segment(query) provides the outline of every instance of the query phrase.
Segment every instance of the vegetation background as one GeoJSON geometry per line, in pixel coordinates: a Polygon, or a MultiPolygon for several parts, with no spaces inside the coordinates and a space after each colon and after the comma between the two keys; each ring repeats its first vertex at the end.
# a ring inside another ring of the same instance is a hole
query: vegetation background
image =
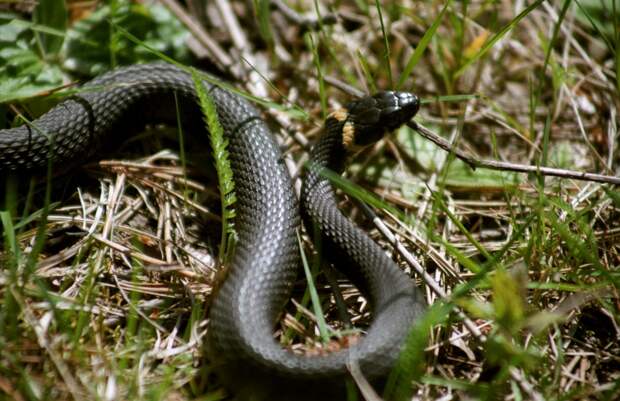
{"type": "MultiPolygon", "coordinates": [[[[353,158],[345,180],[335,180],[345,194],[342,207],[372,234],[419,283],[431,308],[415,331],[384,392],[366,399],[563,399],[620,399],[620,261],[618,113],[620,102],[620,4],[617,0],[511,1],[246,1],[10,0],[0,2],[0,127],[9,127],[35,118],[64,97],[79,91],[78,83],[117,66],[167,58],[213,72],[259,102],[283,147],[292,175],[297,178],[326,113],[360,94],[388,88],[415,91],[424,101],[415,123],[353,158]],[[384,227],[398,236],[396,251],[355,205],[354,198],[372,205],[384,227]]],[[[71,399],[226,400],[226,390],[218,387],[200,344],[207,329],[206,310],[217,274],[220,199],[200,148],[186,147],[186,135],[172,127],[154,126],[128,140],[104,160],[58,175],[61,166],[54,166],[46,178],[1,178],[0,319],[0,399],[25,400],[71,399]]],[[[277,329],[282,343],[298,352],[314,353],[345,346],[350,336],[330,289],[337,286],[357,328],[368,323],[368,307],[355,288],[335,274],[316,273],[311,285],[320,295],[319,305],[310,305],[303,279],[277,329]]],[[[350,399],[362,399],[352,390],[350,399]]]]}

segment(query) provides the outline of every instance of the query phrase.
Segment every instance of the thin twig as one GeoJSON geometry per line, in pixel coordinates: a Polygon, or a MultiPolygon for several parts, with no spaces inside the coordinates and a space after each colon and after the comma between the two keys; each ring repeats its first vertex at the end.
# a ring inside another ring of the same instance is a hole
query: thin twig
{"type": "MultiPolygon", "coordinates": [[[[448,296],[441,286],[433,279],[416,259],[404,246],[379,217],[374,212],[370,207],[363,203],[358,203],[365,214],[372,220],[374,225],[397,251],[408,263],[416,272],[436,295],[446,300],[448,296]]],[[[486,337],[482,334],[476,325],[461,311],[455,307],[455,311],[463,321],[466,327],[476,338],[482,342],[486,341],[486,337]]]]}
{"type": "Polygon", "coordinates": [[[514,163],[484,159],[482,160],[477,159],[454,147],[446,140],[422,125],[413,121],[407,124],[425,138],[431,141],[443,149],[454,154],[458,158],[468,164],[472,169],[481,168],[486,168],[494,170],[515,171],[515,172],[539,174],[546,176],[554,176],[564,178],[605,183],[616,185],[620,184],[620,177],[604,175],[550,167],[526,165],[514,163]]]}
{"type": "Polygon", "coordinates": [[[351,359],[347,362],[347,366],[352,377],[356,383],[359,389],[362,394],[365,401],[379,401],[383,400],[380,397],[366,378],[361,370],[361,369],[357,360],[350,358],[351,359]]]}
{"type": "MultiPolygon", "coordinates": [[[[515,163],[484,159],[480,160],[455,147],[449,142],[421,124],[413,121],[406,124],[425,138],[434,143],[441,148],[451,153],[474,169],[479,168],[485,168],[494,170],[513,171],[523,173],[527,173],[540,174],[546,176],[554,176],[563,178],[606,183],[614,185],[620,185],[620,177],[550,167],[526,165],[515,163]]],[[[324,79],[333,86],[355,97],[363,97],[365,93],[333,77],[325,76],[324,79]]]]}

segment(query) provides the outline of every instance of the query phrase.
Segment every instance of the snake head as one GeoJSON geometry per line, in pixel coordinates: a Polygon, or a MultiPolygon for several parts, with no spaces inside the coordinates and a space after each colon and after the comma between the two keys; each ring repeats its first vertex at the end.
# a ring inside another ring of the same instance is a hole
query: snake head
{"type": "Polygon", "coordinates": [[[383,91],[349,103],[346,108],[346,121],[343,127],[343,144],[347,150],[371,144],[382,138],[385,133],[393,131],[411,119],[419,109],[419,98],[410,92],[383,91]]]}

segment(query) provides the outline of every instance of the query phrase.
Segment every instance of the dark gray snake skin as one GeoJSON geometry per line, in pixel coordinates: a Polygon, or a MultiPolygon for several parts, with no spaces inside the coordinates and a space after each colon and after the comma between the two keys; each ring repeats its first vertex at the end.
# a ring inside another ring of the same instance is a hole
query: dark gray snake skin
{"type": "MultiPolygon", "coordinates": [[[[274,325],[298,275],[300,258],[297,235],[300,225],[300,214],[290,177],[284,167],[281,153],[257,109],[240,97],[218,87],[205,83],[216,103],[221,124],[227,135],[237,197],[235,225],[239,238],[227,277],[211,306],[207,349],[219,377],[238,398],[244,400],[345,400],[344,381],[349,376],[347,363],[356,362],[371,381],[383,378],[394,365],[408,331],[424,309],[424,302],[412,282],[373,241],[338,210],[336,196],[330,184],[320,173],[323,166],[341,172],[347,151],[343,141],[343,130],[354,132],[356,142],[363,144],[377,139],[386,131],[397,127],[411,118],[418,110],[418,98],[406,93],[386,92],[349,104],[346,110],[333,114],[326,120],[325,133],[311,152],[311,160],[302,190],[302,213],[307,224],[316,224],[323,237],[324,254],[365,293],[373,306],[374,320],[361,343],[341,351],[314,357],[295,354],[281,347],[273,338],[274,325]]],[[[45,166],[50,159],[57,166],[86,159],[117,129],[120,121],[137,120],[165,98],[171,99],[174,94],[196,110],[194,85],[190,74],[170,64],[157,63],[118,68],[85,84],[82,91],[59,104],[31,124],[0,131],[0,173],[11,171],[22,173],[45,166]]]]}

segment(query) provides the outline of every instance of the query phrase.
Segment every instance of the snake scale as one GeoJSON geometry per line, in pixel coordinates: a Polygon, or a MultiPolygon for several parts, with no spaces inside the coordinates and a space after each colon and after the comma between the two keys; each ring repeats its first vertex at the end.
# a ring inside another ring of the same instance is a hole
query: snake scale
{"type": "MultiPolygon", "coordinates": [[[[366,377],[373,381],[385,377],[394,364],[409,330],[424,309],[424,301],[410,278],[360,229],[338,210],[335,191],[321,172],[324,167],[341,173],[345,158],[353,147],[370,143],[410,119],[418,111],[418,98],[405,92],[384,92],[355,101],[326,118],[324,133],[313,149],[302,189],[301,212],[280,150],[257,109],[243,98],[217,86],[204,82],[217,107],[219,119],[229,143],[229,150],[237,196],[235,224],[238,240],[227,276],[211,305],[206,350],[217,367],[217,374],[238,399],[327,400],[345,400],[344,379],[349,376],[347,364],[357,363],[366,377]],[[322,235],[323,253],[369,298],[374,314],[373,322],[360,342],[346,349],[320,356],[299,355],[285,349],[273,338],[274,325],[290,293],[300,267],[300,253],[297,238],[301,216],[308,228],[314,223],[322,235]]],[[[192,76],[184,70],[168,63],[152,63],[118,68],[84,84],[81,90],[64,100],[32,123],[0,131],[0,172],[28,173],[41,168],[51,160],[55,167],[87,160],[115,132],[125,132],[120,123],[154,112],[163,100],[185,99],[184,106],[198,110],[192,76]]]]}

